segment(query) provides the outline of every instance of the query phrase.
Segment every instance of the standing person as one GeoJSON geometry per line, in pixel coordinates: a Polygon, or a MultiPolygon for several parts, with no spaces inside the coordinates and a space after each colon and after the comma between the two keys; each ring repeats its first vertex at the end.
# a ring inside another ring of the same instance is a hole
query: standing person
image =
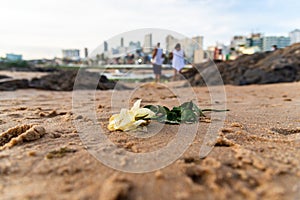
{"type": "Polygon", "coordinates": [[[160,82],[162,68],[163,58],[163,50],[164,49],[160,48],[160,43],[157,43],[157,45],[153,52],[152,58],[153,60],[153,71],[155,75],[155,81],[156,83],[160,82]]]}
{"type": "Polygon", "coordinates": [[[184,52],[181,48],[181,45],[178,43],[177,43],[174,50],[173,51],[172,67],[174,68],[174,76],[173,80],[176,80],[177,76],[178,71],[180,74],[185,64],[184,61],[184,56],[185,58],[184,52]]]}

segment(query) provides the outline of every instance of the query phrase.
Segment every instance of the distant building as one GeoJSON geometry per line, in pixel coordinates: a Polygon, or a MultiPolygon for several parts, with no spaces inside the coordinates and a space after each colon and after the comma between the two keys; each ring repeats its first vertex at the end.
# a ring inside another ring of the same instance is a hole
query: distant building
{"type": "Polygon", "coordinates": [[[111,54],[116,55],[114,54],[119,54],[120,52],[118,48],[111,48],[111,54]]]}
{"type": "Polygon", "coordinates": [[[144,53],[152,53],[153,46],[152,45],[152,34],[150,33],[151,34],[146,34],[144,38],[144,40],[143,49],[144,53]]]}
{"type": "Polygon", "coordinates": [[[205,57],[205,53],[203,49],[203,36],[197,36],[192,38],[195,43],[193,47],[194,47],[194,51],[193,60],[194,63],[199,63],[203,62],[205,57]]]}
{"type": "Polygon", "coordinates": [[[171,35],[168,35],[166,38],[166,49],[168,52],[172,52],[177,42],[178,44],[179,40],[179,39],[176,38],[171,35]]]}
{"type": "Polygon", "coordinates": [[[79,61],[80,59],[80,50],[78,49],[64,49],[63,51],[62,49],[63,59],[75,61],[79,61]]]}
{"type": "Polygon", "coordinates": [[[247,42],[246,46],[247,48],[254,47],[250,49],[254,49],[259,50],[261,51],[263,47],[263,38],[261,33],[253,33],[249,36],[251,37],[246,38],[246,44],[247,42]],[[257,47],[259,48],[256,48],[257,47]]]}
{"type": "Polygon", "coordinates": [[[203,44],[203,37],[201,36],[196,36],[191,39],[189,38],[185,38],[179,41],[179,42],[182,46],[183,49],[185,53],[186,59],[190,62],[199,63],[203,62],[204,57],[203,44]],[[196,61],[195,59],[196,57],[196,61]]]}
{"type": "Polygon", "coordinates": [[[180,39],[180,40],[176,38],[171,35],[168,35],[166,38],[166,49],[168,52],[172,52],[174,49],[174,48],[177,43],[180,43],[185,53],[186,58],[188,61],[189,62],[199,63],[203,62],[204,57],[203,44],[203,36],[198,36],[191,38],[193,39],[188,38],[180,39]]]}
{"type": "Polygon", "coordinates": [[[290,40],[290,44],[299,43],[300,41],[300,30],[298,29],[296,29],[292,31],[289,33],[290,40]]]}
{"type": "Polygon", "coordinates": [[[124,40],[123,36],[120,40],[120,46],[123,47],[124,47],[124,40]]]}
{"type": "Polygon", "coordinates": [[[192,38],[193,41],[197,43],[197,48],[199,49],[203,49],[203,36],[196,36],[192,38]]]}
{"type": "Polygon", "coordinates": [[[271,51],[273,46],[276,45],[278,49],[279,48],[284,48],[290,45],[291,41],[290,37],[278,36],[266,36],[264,37],[263,38],[263,43],[262,50],[265,51],[271,51]]]}
{"type": "MultiPolygon", "coordinates": [[[[192,40],[189,38],[185,38],[179,41],[179,42],[181,45],[181,47],[184,51],[185,55],[185,59],[190,62],[193,62],[194,52],[197,48],[197,44],[192,40]]],[[[174,45],[175,47],[175,44],[174,45]]]]}
{"type": "MultiPolygon", "coordinates": [[[[211,58],[214,60],[226,60],[230,59],[230,46],[227,46],[222,43],[218,43],[217,41],[216,47],[215,45],[213,49],[212,48],[211,46],[210,49],[211,47],[210,51],[213,50],[213,56],[211,58]]],[[[239,48],[241,48],[240,46],[239,48]]]]}
{"type": "Polygon", "coordinates": [[[194,50],[193,63],[198,63],[196,64],[204,62],[205,54],[204,50],[202,49],[196,49],[198,50],[194,50]]]}
{"type": "Polygon", "coordinates": [[[208,46],[206,50],[206,58],[209,59],[214,59],[214,56],[215,46],[208,46]]]}
{"type": "Polygon", "coordinates": [[[231,49],[233,50],[237,50],[241,47],[243,47],[247,46],[247,40],[246,36],[242,36],[238,35],[240,36],[234,36],[231,41],[230,46],[231,49]]]}
{"type": "Polygon", "coordinates": [[[108,45],[107,41],[104,41],[104,52],[107,52],[108,50],[108,45]]]}
{"type": "Polygon", "coordinates": [[[141,44],[138,40],[137,42],[130,41],[129,43],[128,50],[127,51],[131,53],[134,52],[138,51],[136,50],[141,50],[141,44]]]}
{"type": "Polygon", "coordinates": [[[15,62],[18,61],[22,61],[22,55],[19,54],[15,54],[9,53],[7,54],[6,55],[6,60],[15,62]]]}
{"type": "Polygon", "coordinates": [[[86,48],[84,48],[84,53],[86,59],[88,56],[88,49],[86,48]]]}

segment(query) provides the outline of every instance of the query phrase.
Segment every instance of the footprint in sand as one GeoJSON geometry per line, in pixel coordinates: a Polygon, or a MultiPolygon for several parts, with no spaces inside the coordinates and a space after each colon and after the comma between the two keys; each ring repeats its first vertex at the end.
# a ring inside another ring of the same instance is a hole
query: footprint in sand
{"type": "Polygon", "coordinates": [[[39,125],[20,125],[22,126],[17,126],[13,128],[11,128],[4,132],[0,134],[0,151],[5,149],[10,148],[18,144],[20,144],[24,142],[27,142],[36,140],[44,136],[45,134],[45,128],[39,125]]]}

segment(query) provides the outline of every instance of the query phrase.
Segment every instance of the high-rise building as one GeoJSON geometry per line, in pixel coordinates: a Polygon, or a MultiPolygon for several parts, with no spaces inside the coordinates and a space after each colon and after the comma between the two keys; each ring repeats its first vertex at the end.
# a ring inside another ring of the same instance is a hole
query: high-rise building
{"type": "Polygon", "coordinates": [[[201,49],[203,49],[203,36],[196,36],[191,39],[196,43],[198,47],[196,48],[201,49]]]}
{"type": "Polygon", "coordinates": [[[104,41],[104,52],[107,52],[108,50],[108,45],[107,41],[104,41]]]}
{"type": "Polygon", "coordinates": [[[272,50],[272,48],[275,44],[277,47],[278,48],[283,48],[289,46],[291,42],[290,37],[278,36],[267,36],[263,37],[263,43],[262,48],[263,46],[262,50],[264,51],[268,51],[272,50]]]}
{"type": "Polygon", "coordinates": [[[183,50],[184,50],[186,58],[188,62],[193,62],[198,63],[203,62],[204,57],[203,44],[203,36],[198,36],[191,38],[193,39],[188,38],[178,39],[172,36],[173,35],[168,35],[166,38],[166,49],[168,52],[172,52],[173,51],[176,44],[179,43],[181,44],[183,50]]]}
{"type": "Polygon", "coordinates": [[[203,42],[203,36],[195,36],[197,37],[193,37],[192,40],[194,41],[193,48],[194,48],[193,51],[193,62],[196,63],[200,63],[204,61],[204,57],[203,42]]]}
{"type": "Polygon", "coordinates": [[[263,46],[263,38],[261,33],[253,33],[249,36],[251,37],[246,38],[247,43],[246,46],[247,47],[259,47],[260,50],[262,50],[263,46]]]}
{"type": "Polygon", "coordinates": [[[63,51],[62,49],[63,59],[72,60],[77,61],[75,60],[80,60],[80,50],[78,49],[64,49],[63,51]]]}
{"type": "Polygon", "coordinates": [[[290,41],[291,44],[298,43],[300,42],[300,30],[298,29],[296,29],[294,30],[289,33],[290,41]]]}
{"type": "Polygon", "coordinates": [[[151,53],[153,49],[152,42],[152,34],[150,33],[148,34],[146,34],[144,38],[144,42],[143,49],[144,53],[151,53]]]}
{"type": "Polygon", "coordinates": [[[84,48],[84,53],[86,59],[88,56],[88,48],[84,48]]]}
{"type": "Polygon", "coordinates": [[[195,62],[195,58],[197,59],[197,63],[203,62],[202,61],[204,56],[203,48],[203,37],[201,36],[196,36],[191,39],[189,38],[185,38],[181,40],[178,41],[181,45],[185,53],[186,59],[190,62],[195,62]],[[196,52],[199,55],[195,55],[196,52]],[[201,57],[202,59],[200,59],[201,57]]]}
{"type": "Polygon", "coordinates": [[[168,52],[172,52],[176,44],[177,43],[180,41],[171,35],[168,35],[166,38],[166,49],[168,52]]]}
{"type": "Polygon", "coordinates": [[[120,46],[123,47],[124,47],[124,38],[122,37],[120,41],[120,46]]]}
{"type": "Polygon", "coordinates": [[[135,42],[131,41],[129,42],[128,51],[131,53],[138,51],[136,50],[141,50],[141,45],[140,41],[135,42]]]}

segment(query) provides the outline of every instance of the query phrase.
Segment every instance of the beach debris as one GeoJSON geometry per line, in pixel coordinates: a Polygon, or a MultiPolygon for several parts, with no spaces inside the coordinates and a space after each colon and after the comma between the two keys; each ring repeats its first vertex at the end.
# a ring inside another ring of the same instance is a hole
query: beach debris
{"type": "Polygon", "coordinates": [[[0,134],[0,150],[4,150],[5,149],[10,148],[18,144],[25,142],[33,141],[38,139],[44,136],[46,132],[43,126],[32,124],[30,125],[24,125],[18,126],[11,128],[4,132],[0,134]]]}
{"type": "Polygon", "coordinates": [[[198,122],[201,117],[205,117],[205,116],[203,112],[211,111],[209,112],[219,112],[230,111],[227,109],[223,110],[211,109],[201,109],[195,104],[191,101],[183,103],[179,106],[174,106],[171,110],[167,107],[166,106],[154,105],[148,105],[143,108],[147,108],[151,110],[155,113],[155,116],[150,119],[155,120],[162,123],[172,124],[189,123],[194,123],[198,122]]]}
{"type": "Polygon", "coordinates": [[[289,135],[296,134],[300,133],[300,127],[294,128],[283,128],[279,127],[281,128],[271,128],[270,131],[273,132],[283,135],[286,135],[284,136],[289,135]]]}
{"type": "Polygon", "coordinates": [[[49,112],[40,112],[39,115],[41,117],[50,118],[55,117],[61,115],[65,115],[68,113],[66,112],[58,112],[55,110],[53,110],[49,112]]]}
{"type": "Polygon", "coordinates": [[[134,130],[138,128],[138,127],[142,125],[146,125],[151,117],[154,117],[155,113],[154,112],[147,108],[140,108],[141,100],[141,98],[134,103],[133,107],[129,110],[124,108],[122,109],[121,110],[119,114],[115,114],[110,117],[109,122],[108,129],[111,131],[118,130],[125,131],[134,130]]]}
{"type": "Polygon", "coordinates": [[[47,159],[60,158],[64,157],[66,154],[70,153],[74,153],[78,150],[74,149],[73,149],[66,147],[61,147],[61,148],[57,150],[53,150],[49,152],[46,156],[47,159]]]}

